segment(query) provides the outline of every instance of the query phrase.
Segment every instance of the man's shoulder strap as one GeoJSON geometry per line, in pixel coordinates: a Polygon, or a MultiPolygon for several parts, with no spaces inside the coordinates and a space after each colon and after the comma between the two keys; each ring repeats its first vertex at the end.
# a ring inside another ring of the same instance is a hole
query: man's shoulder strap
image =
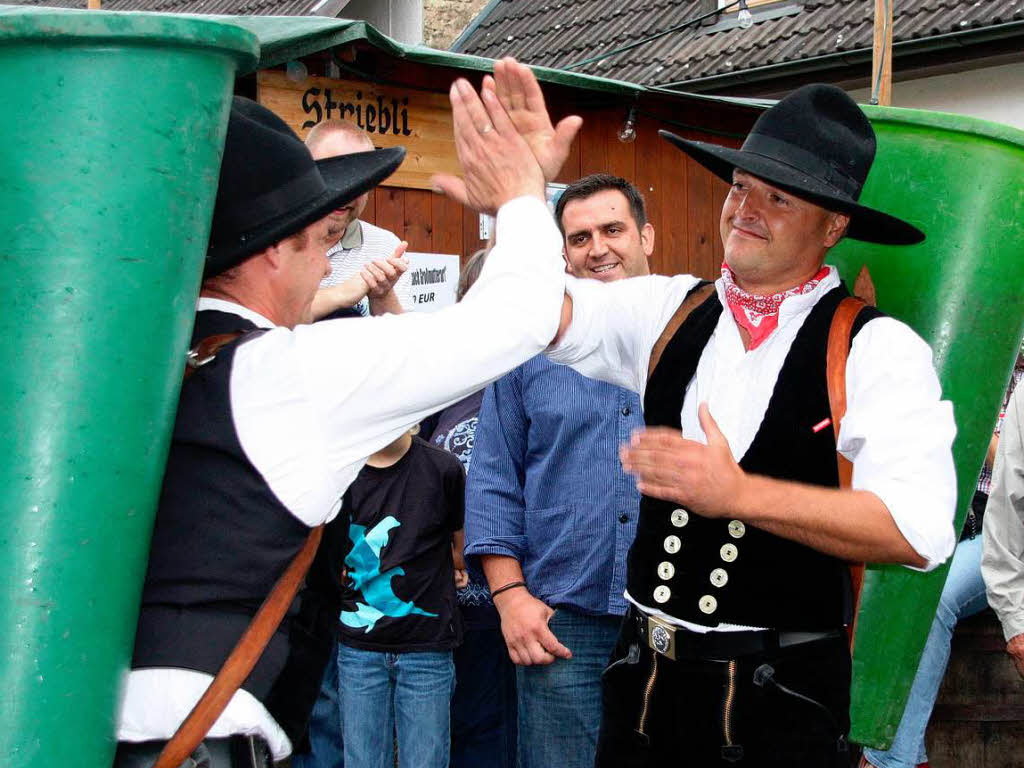
{"type": "Polygon", "coordinates": [[[184,373],[184,379],[188,379],[197,369],[212,361],[223,347],[242,337],[257,332],[240,330],[232,332],[212,335],[204,338],[188,351],[184,373]]]}
{"type": "Polygon", "coordinates": [[[709,281],[700,281],[694,288],[690,290],[666,325],[652,349],[649,362],[647,377],[649,381],[668,344],[678,330],[692,312],[706,300],[714,291],[714,283],[709,281]]]}

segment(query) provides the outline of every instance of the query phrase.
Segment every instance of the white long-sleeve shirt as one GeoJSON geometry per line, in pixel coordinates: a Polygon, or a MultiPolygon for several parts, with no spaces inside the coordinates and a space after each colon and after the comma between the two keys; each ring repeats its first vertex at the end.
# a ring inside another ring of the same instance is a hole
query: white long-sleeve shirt
{"type": "MultiPolygon", "coordinates": [[[[426,416],[467,396],[543,350],[557,333],[565,279],[561,237],[543,201],[525,196],[504,204],[497,216],[498,241],[474,286],[459,304],[438,312],[328,321],[290,329],[277,327],[237,348],[231,373],[230,396],[236,432],[244,452],[284,506],[309,527],[334,519],[340,509],[341,497],[371,454],[388,444],[426,416]]],[[[128,676],[118,732],[119,741],[169,739],[213,679],[194,670],[160,669],[133,670],[128,676]]],[[[239,689],[208,735],[257,734],[266,739],[276,759],[285,758],[293,748],[284,732],[255,697],[239,689]]],[[[232,311],[266,328],[273,324],[243,307],[202,299],[198,307],[232,311]]]]}
{"type": "Polygon", "coordinates": [[[991,490],[983,521],[983,551],[981,567],[989,604],[997,613],[1007,641],[1024,632],[1024,387],[1018,385],[1011,399],[1004,418],[993,469],[991,490]]]}
{"type": "MultiPolygon", "coordinates": [[[[951,403],[943,401],[929,346],[906,325],[892,318],[877,318],[866,323],[854,339],[846,370],[847,410],[838,438],[838,451],[854,463],[852,488],[874,492],[886,506],[898,528],[916,552],[927,561],[925,571],[939,566],[952,552],[956,542],[952,524],[956,498],[956,482],[951,447],[956,432],[951,403]]],[[[706,442],[697,414],[699,404],[706,401],[736,460],[741,461],[762,422],[778,375],[799,329],[818,300],[840,283],[837,271],[831,267],[829,275],[808,293],[787,298],[780,307],[779,326],[758,348],[746,351],[719,280],[718,297],[725,307],[686,392],[681,414],[682,434],[688,439],[706,442]]],[[[570,365],[583,374],[644,393],[651,349],[686,294],[698,281],[693,276],[651,276],[605,284],[568,278],[566,288],[573,300],[573,322],[557,347],[547,353],[552,360],[570,365]]]]}

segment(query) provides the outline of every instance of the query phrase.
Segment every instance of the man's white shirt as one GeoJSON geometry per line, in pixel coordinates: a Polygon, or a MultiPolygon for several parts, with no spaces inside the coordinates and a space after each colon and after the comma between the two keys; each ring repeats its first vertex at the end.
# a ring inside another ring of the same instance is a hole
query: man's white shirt
{"type": "MultiPolygon", "coordinates": [[[[838,451],[854,463],[852,488],[873,492],[883,501],[906,540],[927,562],[924,571],[938,567],[956,546],[952,523],[956,499],[956,482],[951,447],[956,432],[951,402],[943,401],[929,346],[906,325],[891,318],[877,318],[866,323],[854,339],[847,366],[847,410],[838,439],[838,451]]],[[[686,391],[681,413],[682,435],[688,439],[707,442],[697,416],[699,403],[706,402],[738,462],[742,459],[760,427],[779,373],[798,331],[818,300],[840,283],[837,271],[831,267],[829,274],[810,292],[788,298],[781,304],[778,328],[756,349],[745,351],[736,322],[727,306],[720,279],[716,285],[723,310],[686,391]]],[[[651,276],[603,284],[568,277],[565,289],[573,298],[573,321],[557,347],[547,350],[548,357],[588,375],[644,394],[651,349],[685,296],[699,281],[691,276],[651,276]]],[[[641,605],[651,613],[664,614],[641,605]]]]}
{"type": "MultiPolygon", "coordinates": [[[[202,298],[196,308],[232,312],[270,331],[236,349],[231,375],[230,396],[235,429],[244,452],[285,508],[310,527],[332,520],[340,509],[341,497],[371,454],[390,443],[423,418],[469,395],[541,351],[556,334],[565,281],[561,237],[542,200],[526,196],[503,205],[496,218],[499,241],[490,254],[477,282],[460,303],[437,312],[327,321],[291,329],[276,327],[266,318],[234,303],[202,298]]],[[[191,670],[159,668],[129,672],[118,730],[118,740],[141,741],[170,738],[213,678],[191,670]]],[[[277,761],[293,750],[288,738],[258,700],[239,689],[208,735],[257,734],[266,739],[277,761]]]]}

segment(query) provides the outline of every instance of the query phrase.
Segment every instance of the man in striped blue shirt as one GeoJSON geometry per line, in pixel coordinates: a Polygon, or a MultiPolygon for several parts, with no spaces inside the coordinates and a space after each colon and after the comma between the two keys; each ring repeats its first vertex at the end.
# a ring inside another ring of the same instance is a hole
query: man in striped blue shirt
{"type": "MultiPolygon", "coordinates": [[[[582,376],[539,355],[511,372],[487,389],[480,414],[466,497],[466,553],[481,563],[497,607],[510,657],[517,666],[519,709],[519,749],[521,768],[590,768],[594,762],[601,710],[601,673],[614,646],[621,615],[627,610],[624,598],[626,554],[634,537],[640,498],[633,480],[623,473],[616,451],[643,423],[638,394],[582,376]]],[[[646,274],[655,236],[639,192],[624,179],[600,173],[570,184],[556,204],[556,217],[563,234],[568,273],[607,282],[646,274]]]]}

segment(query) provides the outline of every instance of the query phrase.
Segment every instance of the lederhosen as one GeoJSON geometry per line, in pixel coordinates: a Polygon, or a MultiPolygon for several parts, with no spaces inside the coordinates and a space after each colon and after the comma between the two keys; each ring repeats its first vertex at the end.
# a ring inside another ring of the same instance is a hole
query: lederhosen
{"type": "MultiPolygon", "coordinates": [[[[815,730],[824,749],[834,752],[838,735],[848,728],[849,659],[843,627],[853,616],[848,566],[843,561],[737,520],[705,518],[671,502],[643,496],[636,536],[628,558],[627,589],[632,600],[687,622],[709,628],[724,623],[773,631],[701,634],[660,625],[634,608],[627,617],[612,664],[606,672],[605,714],[598,765],[657,765],[666,754],[701,756],[692,765],[770,765],[795,760],[818,760],[793,765],[823,765],[820,751],[786,751],[787,733],[768,744],[771,731],[797,731],[797,741],[815,742],[815,730]],[[768,681],[754,687],[753,671],[767,659],[773,660],[774,680],[789,687],[814,689],[832,712],[828,715],[808,709],[806,722],[791,723],[784,717],[767,729],[750,726],[753,717],[765,722],[792,702],[773,702],[769,694],[779,696],[768,681]],[[665,741],[699,723],[698,736],[707,736],[704,752],[693,739],[669,746],[665,741]],[[821,677],[811,658],[803,666],[793,660],[823,654],[824,679],[806,680],[801,665],[821,677]],[[761,713],[755,695],[743,702],[736,696],[753,687],[769,711],[761,713]],[[661,680],[650,675],[654,656],[659,656],[661,680]],[[682,722],[665,710],[687,710],[682,722]],[[677,662],[651,650],[654,646],[677,657],[677,662]],[[678,686],[665,683],[671,677],[680,677],[678,686]],[[686,699],[669,703],[674,695],[686,699]]],[[[740,463],[745,472],[820,486],[838,487],[834,430],[814,428],[831,415],[825,375],[828,332],[834,312],[848,291],[842,285],[825,294],[808,314],[783,363],[761,425],[740,463]]],[[[714,291],[689,315],[670,340],[648,382],[644,402],[646,424],[680,428],[683,398],[724,308],[714,291]]],[[[871,309],[861,313],[850,337],[881,312],[871,309]]]]}
{"type": "MultiPolygon", "coordinates": [[[[152,539],[131,668],[185,668],[215,676],[262,602],[306,540],[310,530],[282,504],[243,452],[235,429],[230,398],[230,377],[235,351],[256,334],[249,334],[220,348],[215,359],[197,369],[183,384],[152,539]]],[[[323,545],[306,582],[242,688],[257,698],[298,748],[302,741],[327,660],[336,640],[335,625],[340,603],[324,557],[331,547],[323,545]]],[[[252,323],[228,312],[204,311],[197,315],[193,344],[216,334],[257,330],[252,323]]]]}

